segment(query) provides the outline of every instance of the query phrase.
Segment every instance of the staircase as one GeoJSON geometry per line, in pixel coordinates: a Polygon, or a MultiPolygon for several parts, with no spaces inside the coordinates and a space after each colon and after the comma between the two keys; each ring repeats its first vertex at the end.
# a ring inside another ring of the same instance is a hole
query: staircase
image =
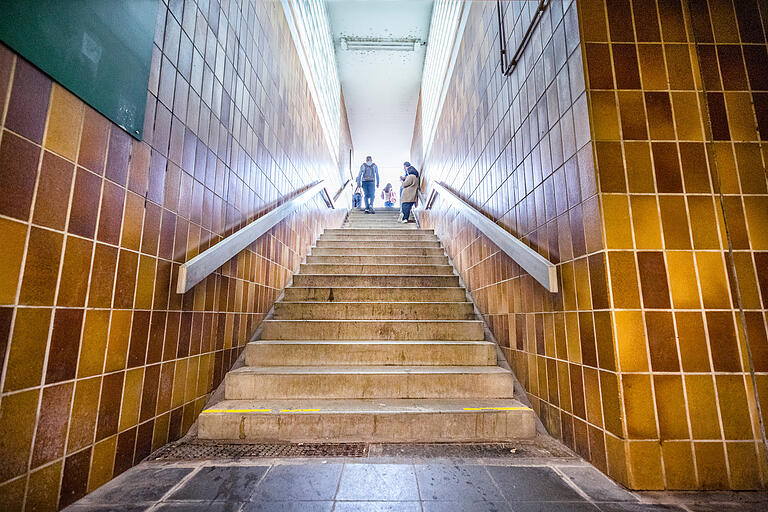
{"type": "Polygon", "coordinates": [[[273,316],[263,322],[260,339],[246,345],[245,366],[231,371],[225,377],[225,400],[202,412],[197,436],[205,439],[302,442],[380,442],[499,441],[532,437],[535,432],[533,411],[513,398],[513,377],[509,371],[497,365],[495,344],[484,340],[483,323],[478,319],[433,230],[418,230],[414,224],[398,224],[396,209],[379,209],[374,215],[352,210],[342,229],[326,229],[275,307],[273,316]]]}

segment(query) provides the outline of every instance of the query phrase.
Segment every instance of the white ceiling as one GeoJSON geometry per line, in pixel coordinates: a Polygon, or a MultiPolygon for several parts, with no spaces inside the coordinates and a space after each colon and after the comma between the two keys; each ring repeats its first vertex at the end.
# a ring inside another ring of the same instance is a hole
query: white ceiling
{"type": "Polygon", "coordinates": [[[327,6],[332,35],[334,39],[339,74],[344,96],[357,165],[353,165],[353,172],[367,155],[371,154],[382,171],[402,171],[402,161],[410,159],[410,151],[426,46],[417,45],[415,51],[351,51],[341,49],[340,38],[413,38],[427,42],[433,2],[429,0],[327,0],[327,6]]]}

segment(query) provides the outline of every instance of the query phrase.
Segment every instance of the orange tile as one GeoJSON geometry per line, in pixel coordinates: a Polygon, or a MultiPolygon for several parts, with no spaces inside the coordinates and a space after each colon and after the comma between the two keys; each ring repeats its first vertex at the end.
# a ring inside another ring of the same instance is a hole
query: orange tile
{"type": "Polygon", "coordinates": [[[603,210],[607,212],[611,212],[611,215],[605,216],[603,220],[605,225],[606,246],[610,249],[633,249],[632,232],[628,201],[627,195],[602,195],[603,210]]]}
{"type": "Polygon", "coordinates": [[[671,97],[678,140],[686,140],[699,141],[703,140],[702,129],[702,122],[697,99],[697,93],[693,92],[672,92],[671,97]]]}
{"type": "Polygon", "coordinates": [[[655,192],[655,187],[654,178],[651,161],[650,145],[646,142],[624,142],[624,148],[626,161],[627,181],[630,193],[642,193],[655,192]]]}
{"type": "Polygon", "coordinates": [[[613,311],[616,330],[617,354],[622,372],[637,372],[648,371],[648,362],[647,345],[645,334],[643,317],[641,311],[613,311]]]}
{"type": "Polygon", "coordinates": [[[720,240],[718,232],[718,224],[715,211],[715,205],[712,197],[708,196],[696,196],[692,195],[687,197],[688,206],[691,218],[696,220],[691,223],[691,232],[693,240],[693,247],[700,250],[707,249],[720,249],[720,240]]]}
{"type": "Polygon", "coordinates": [[[591,107],[593,132],[595,140],[621,140],[621,136],[619,127],[618,110],[614,91],[589,91],[591,107]]]}
{"type": "Polygon", "coordinates": [[[750,247],[754,250],[758,250],[763,251],[768,250],[768,198],[765,196],[744,196],[744,209],[746,217],[749,236],[750,247]]]}
{"type": "Polygon", "coordinates": [[[666,480],[666,489],[688,490],[697,488],[696,475],[693,458],[693,444],[689,441],[665,441],[661,443],[664,469],[666,480]]]}
{"type": "Polygon", "coordinates": [[[18,282],[20,277],[21,264],[26,237],[27,229],[26,225],[9,219],[0,218],[0,246],[5,248],[0,255],[0,304],[11,304],[15,303],[18,282]]]}
{"type": "Polygon", "coordinates": [[[654,382],[656,402],[659,424],[660,436],[662,440],[690,439],[683,389],[682,377],[678,375],[654,375],[654,382]]]}
{"type": "Polygon", "coordinates": [[[101,381],[100,376],[77,381],[75,389],[74,398],[70,422],[67,448],[66,453],[73,453],[93,443],[99,402],[99,396],[101,381]]]}
{"type": "Polygon", "coordinates": [[[673,307],[677,309],[696,309],[701,307],[699,296],[699,292],[693,255],[692,251],[667,251],[666,254],[670,288],[673,307]]]}
{"type": "Polygon", "coordinates": [[[659,216],[659,211],[656,197],[647,195],[630,195],[630,201],[632,213],[632,221],[635,238],[635,244],[638,249],[662,249],[661,234],[661,226],[659,216]]]}
{"type": "Polygon", "coordinates": [[[48,340],[51,312],[50,308],[17,308],[14,328],[10,343],[10,349],[4,385],[4,391],[12,391],[41,385],[43,368],[48,340]]]}
{"type": "Polygon", "coordinates": [[[624,407],[626,418],[627,437],[631,439],[650,439],[657,438],[656,415],[650,376],[642,374],[623,374],[621,378],[622,383],[624,407]]]}
{"type": "Polygon", "coordinates": [[[99,374],[103,371],[109,324],[109,311],[103,310],[87,310],[83,333],[82,343],[78,368],[78,378],[82,378],[99,374]]]}
{"type": "Polygon", "coordinates": [[[743,377],[739,375],[716,375],[715,378],[725,440],[738,440],[753,439],[755,435],[752,428],[746,392],[746,384],[743,377]]]}
{"type": "Polygon", "coordinates": [[[694,443],[694,449],[699,480],[699,489],[724,489],[729,487],[728,474],[725,470],[726,466],[725,463],[724,442],[708,442],[698,441],[694,443]]]}
{"type": "Polygon", "coordinates": [[[695,258],[698,269],[699,278],[703,303],[705,308],[728,308],[731,306],[730,295],[722,254],[718,252],[695,252],[695,258]]]}
{"type": "Polygon", "coordinates": [[[113,310],[111,314],[111,321],[107,352],[105,367],[105,372],[111,372],[125,368],[127,361],[127,354],[131,321],[131,310],[113,310]]]}
{"type": "Polygon", "coordinates": [[[685,379],[687,400],[689,409],[691,430],[694,439],[717,439],[721,437],[713,378],[709,375],[686,375],[685,379]]]}
{"type": "Polygon", "coordinates": [[[659,195],[659,205],[663,229],[663,236],[666,249],[690,249],[691,245],[688,218],[685,201],[682,196],[663,195],[659,195]]]}
{"type": "Polygon", "coordinates": [[[608,475],[615,480],[625,486],[629,485],[627,462],[626,441],[608,434],[605,435],[606,444],[606,454],[608,469],[608,475]]]}
{"type": "Polygon", "coordinates": [[[641,490],[655,490],[664,488],[664,483],[662,470],[661,451],[661,445],[656,441],[628,441],[629,453],[631,481],[631,488],[641,490]]]}
{"type": "Polygon", "coordinates": [[[702,314],[698,312],[675,312],[674,315],[677,328],[678,345],[680,351],[682,368],[684,372],[704,372],[711,371],[707,341],[702,314]]]}
{"type": "Polygon", "coordinates": [[[755,443],[751,442],[737,443],[731,442],[725,444],[727,453],[730,478],[730,488],[738,490],[755,490],[764,488],[764,477],[761,479],[759,457],[755,443]]]}

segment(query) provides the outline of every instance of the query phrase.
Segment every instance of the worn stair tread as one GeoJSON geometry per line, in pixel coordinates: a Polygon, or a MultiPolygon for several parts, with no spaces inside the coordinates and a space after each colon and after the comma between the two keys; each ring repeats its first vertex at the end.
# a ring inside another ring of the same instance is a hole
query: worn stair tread
{"type": "Polygon", "coordinates": [[[249,342],[247,345],[263,345],[268,344],[277,345],[294,344],[315,345],[319,344],[324,345],[399,345],[403,344],[424,345],[489,345],[496,346],[492,342],[481,340],[325,340],[319,339],[317,340],[257,340],[249,342]]]}
{"type": "Polygon", "coordinates": [[[202,412],[206,414],[226,413],[249,414],[277,414],[281,413],[308,414],[347,414],[410,413],[432,412],[499,413],[514,411],[533,411],[516,399],[499,398],[501,399],[296,399],[274,400],[229,399],[214,404],[202,412]]]}
{"type": "Polygon", "coordinates": [[[373,375],[405,375],[428,374],[432,375],[451,374],[481,374],[485,375],[506,374],[511,374],[511,371],[499,366],[407,366],[362,366],[348,365],[346,366],[245,366],[229,371],[233,375],[373,375]]]}

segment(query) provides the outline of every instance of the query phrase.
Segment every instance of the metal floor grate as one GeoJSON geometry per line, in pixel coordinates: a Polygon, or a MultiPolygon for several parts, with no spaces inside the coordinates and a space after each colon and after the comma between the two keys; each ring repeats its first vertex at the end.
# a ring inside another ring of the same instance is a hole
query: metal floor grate
{"type": "Polygon", "coordinates": [[[368,453],[368,445],[363,443],[329,444],[314,443],[294,444],[266,444],[224,443],[213,441],[194,440],[194,441],[174,443],[166,446],[153,453],[147,460],[154,461],[183,460],[218,459],[261,458],[280,457],[366,457],[368,453]]]}

